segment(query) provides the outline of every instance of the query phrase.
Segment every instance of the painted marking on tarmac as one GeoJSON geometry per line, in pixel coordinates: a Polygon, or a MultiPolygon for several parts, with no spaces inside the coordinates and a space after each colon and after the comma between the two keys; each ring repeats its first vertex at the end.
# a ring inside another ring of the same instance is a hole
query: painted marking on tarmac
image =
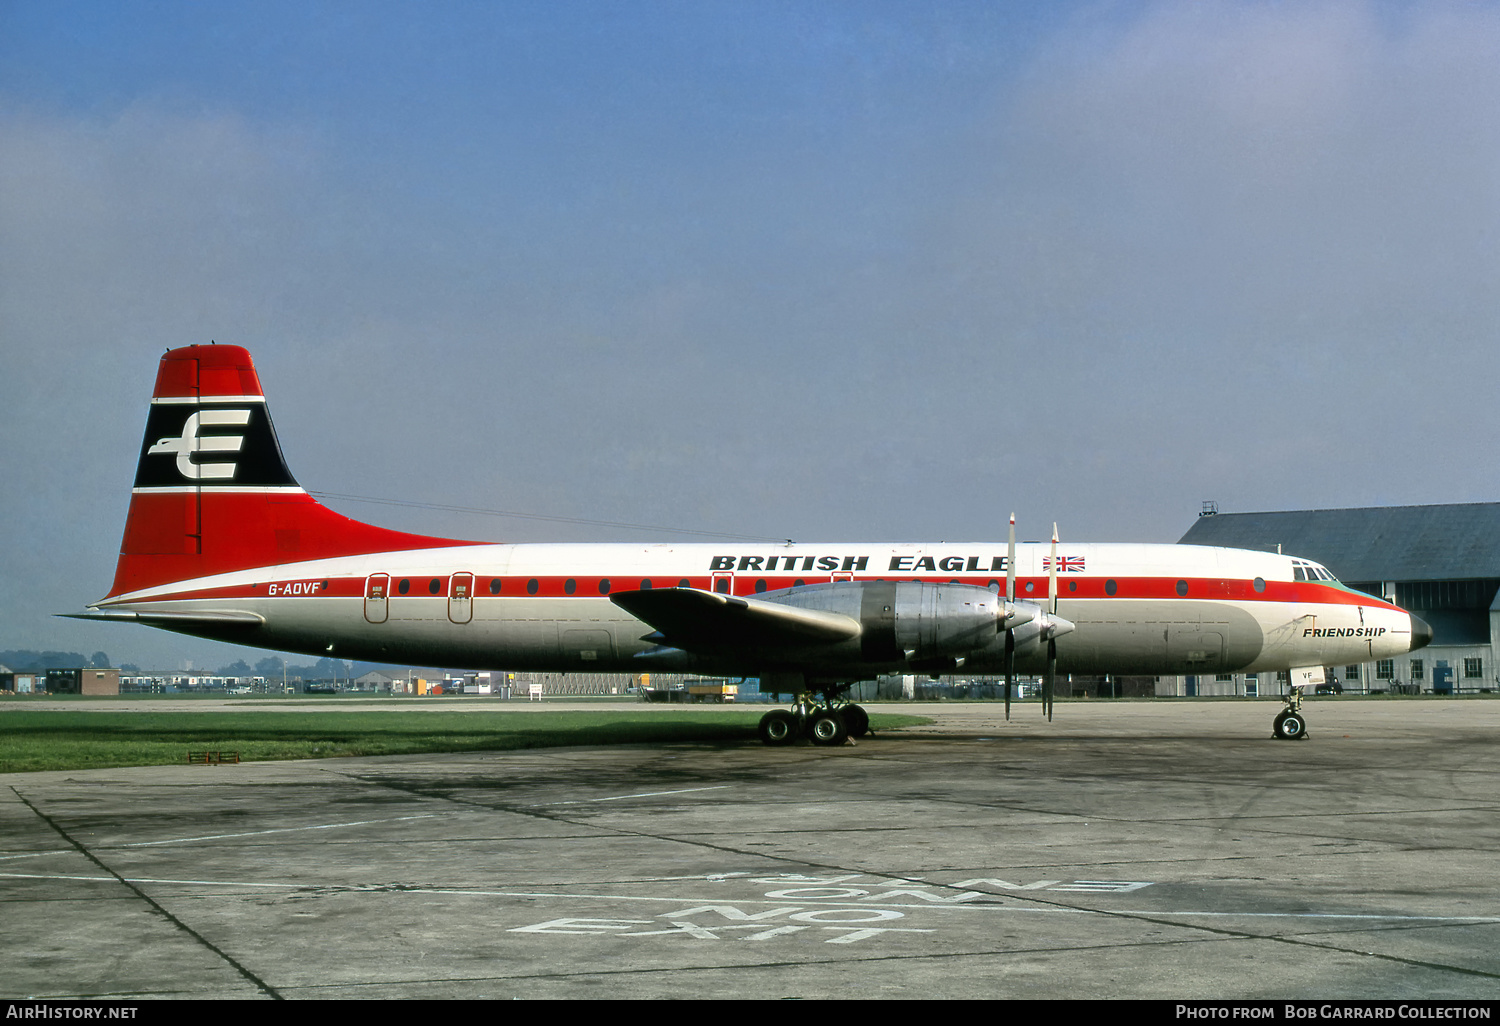
{"type": "Polygon", "coordinates": [[[634,930],[634,926],[657,925],[648,920],[560,919],[513,929],[507,932],[586,935],[597,935],[608,932],[615,936],[635,938],[673,936],[712,941],[735,939],[743,941],[759,941],[816,928],[837,934],[824,942],[830,944],[849,944],[871,939],[889,933],[936,933],[936,929],[903,927],[871,927],[824,924],[819,920],[805,918],[813,915],[838,913],[844,910],[824,910],[824,913],[799,913],[790,917],[811,922],[816,925],[795,925],[767,926],[760,924],[720,924],[704,925],[687,921],[670,920],[668,929],[634,930]],[[735,938],[720,936],[730,931],[754,931],[735,938]]]}
{"type": "MultiPolygon", "coordinates": [[[[1384,922],[1475,923],[1500,922],[1500,915],[1428,915],[1370,913],[1133,909],[1103,909],[974,902],[974,897],[1001,898],[998,894],[950,896],[918,893],[920,888],[903,888],[871,894],[859,888],[794,888],[768,892],[763,898],[737,896],[726,902],[721,894],[700,898],[684,894],[655,895],[418,886],[395,884],[352,885],[311,881],[270,883],[257,881],[117,877],[70,874],[0,873],[0,879],[96,882],[238,888],[253,888],[360,893],[387,891],[392,893],[537,899],[685,904],[692,906],[657,915],[683,923],[688,915],[713,911],[728,920],[758,924],[784,915],[788,920],[829,926],[828,916],[845,917],[842,922],[879,921],[905,917],[905,911],[943,909],[999,914],[1008,913],[1095,916],[1132,915],[1183,918],[1239,918],[1384,922]],[[823,898],[809,894],[796,895],[796,904],[787,904],[786,890],[821,890],[853,891],[823,898]],[[921,899],[915,903],[889,900],[897,894],[921,899]],[[773,906],[759,912],[744,912],[744,907],[773,906]]],[[[609,920],[574,917],[566,921],[597,923],[621,922],[627,926],[656,925],[654,920],[609,920]]],[[[565,922],[549,919],[542,924],[513,928],[510,932],[567,932],[560,928],[541,929],[542,925],[565,922]]],[[[723,873],[682,879],[723,881],[723,873]]],[[[747,881],[765,884],[788,882],[770,877],[747,881]]],[[[849,935],[839,943],[852,943],[865,937],[849,935]]],[[[853,874],[836,878],[839,882],[863,875],[853,874]]],[[[594,932],[608,927],[590,927],[581,932],[594,932]]],[[[778,933],[794,932],[789,927],[779,927],[778,933]]],[[[684,928],[669,932],[692,932],[684,928]]]]}
{"type": "Polygon", "coordinates": [[[584,804],[649,797],[663,796],[707,791],[730,788],[730,785],[715,785],[711,786],[612,796],[592,799],[541,803],[522,807],[526,808],[537,808],[584,804]]]}
{"type": "MultiPolygon", "coordinates": [[[[122,844],[90,844],[89,849],[95,852],[109,852],[127,847],[155,847],[164,844],[189,844],[193,841],[210,840],[230,840],[235,837],[263,837],[268,834],[293,834],[310,829],[343,829],[347,826],[368,826],[372,823],[400,823],[412,819],[433,819],[443,813],[423,813],[416,816],[397,816],[392,819],[353,819],[344,823],[313,823],[307,826],[277,826],[271,829],[247,829],[236,834],[203,834],[199,837],[170,837],[165,840],[149,841],[128,841],[122,844]]],[[[27,852],[22,855],[0,855],[0,862],[6,862],[16,858],[38,858],[43,855],[71,855],[75,851],[70,847],[49,852],[27,852]]]]}
{"type": "MultiPolygon", "coordinates": [[[[94,882],[142,884],[167,884],[199,886],[252,887],[280,889],[323,888],[323,885],[308,883],[298,884],[233,881],[191,880],[74,875],[7,873],[0,873],[0,878],[94,882]]],[[[339,887],[335,889],[353,890],[358,888],[339,887]]]]}
{"type": "Polygon", "coordinates": [[[658,914],[657,920],[667,919],[666,928],[640,930],[633,927],[664,925],[653,920],[603,919],[573,917],[551,920],[510,929],[506,932],[587,935],[611,933],[615,936],[635,938],[673,936],[712,941],[731,939],[758,941],[815,928],[837,934],[824,942],[831,944],[848,944],[871,939],[887,933],[936,933],[937,929],[925,928],[863,925],[871,923],[885,923],[904,918],[904,914],[893,909],[859,908],[831,908],[807,910],[797,906],[780,907],[756,913],[746,913],[734,905],[719,904],[694,907],[658,914]],[[714,915],[727,922],[703,923],[700,917],[714,915]],[[776,925],[770,921],[783,916],[797,925],[776,925]],[[744,935],[736,938],[725,937],[720,934],[744,930],[744,935]]]}
{"type": "Polygon", "coordinates": [[[76,854],[76,849],[57,849],[53,850],[49,850],[10,855],[0,856],[0,861],[6,861],[18,859],[41,857],[46,856],[67,855],[76,854]]]}
{"type": "Polygon", "coordinates": [[[308,825],[299,827],[273,828],[263,830],[168,839],[148,842],[131,842],[115,845],[99,845],[92,850],[99,850],[180,844],[200,841],[217,840],[316,830],[325,830],[384,823],[398,822],[437,817],[436,812],[409,816],[370,820],[308,825]]]}

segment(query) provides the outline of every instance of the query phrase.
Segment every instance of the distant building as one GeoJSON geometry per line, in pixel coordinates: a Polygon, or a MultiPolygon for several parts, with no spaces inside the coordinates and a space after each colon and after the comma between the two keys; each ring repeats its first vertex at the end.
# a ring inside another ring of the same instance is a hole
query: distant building
{"type": "Polygon", "coordinates": [[[79,668],[75,669],[49,669],[45,671],[46,691],[52,694],[112,695],[120,694],[120,670],[113,668],[79,668]]]}
{"type": "Polygon", "coordinates": [[[120,694],[120,670],[112,668],[77,668],[30,671],[12,671],[0,665],[0,692],[12,692],[18,694],[61,694],[116,695],[120,694]]]}
{"type": "Polygon", "coordinates": [[[443,670],[417,668],[401,670],[372,670],[350,681],[350,686],[352,690],[399,694],[425,694],[428,683],[445,681],[449,675],[443,670]]]}
{"type": "Polygon", "coordinates": [[[46,688],[46,676],[44,672],[28,671],[11,671],[8,667],[0,666],[0,692],[23,694],[43,693],[46,688]]]}
{"type": "Polygon", "coordinates": [[[353,686],[358,690],[366,690],[383,693],[408,693],[410,675],[401,675],[379,670],[372,670],[353,680],[353,686]]]}
{"type": "Polygon", "coordinates": [[[1500,660],[1495,641],[1500,638],[1500,502],[1200,515],[1180,543],[1275,551],[1319,561],[1349,587],[1392,601],[1422,618],[1434,629],[1430,646],[1399,658],[1333,668],[1345,687],[1368,692],[1417,687],[1424,691],[1473,691],[1500,688],[1500,660]]]}

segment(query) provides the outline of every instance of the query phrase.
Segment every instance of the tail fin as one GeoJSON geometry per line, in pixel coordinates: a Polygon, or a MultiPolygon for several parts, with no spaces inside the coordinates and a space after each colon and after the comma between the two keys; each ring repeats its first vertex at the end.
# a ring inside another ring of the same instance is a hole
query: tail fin
{"type": "Polygon", "coordinates": [[[322,506],[298,485],[288,469],[268,413],[262,388],[248,352],[241,347],[210,345],[175,349],[162,356],[141,451],[118,564],[108,599],[172,582],[243,569],[360,553],[469,544],[465,542],[405,534],[350,520],[322,506]]]}

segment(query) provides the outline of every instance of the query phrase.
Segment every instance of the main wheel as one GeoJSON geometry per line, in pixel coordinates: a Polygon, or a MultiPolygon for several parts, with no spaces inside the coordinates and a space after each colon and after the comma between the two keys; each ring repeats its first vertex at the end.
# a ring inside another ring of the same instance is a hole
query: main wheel
{"type": "Polygon", "coordinates": [[[774,710],[764,715],[758,724],[758,732],[763,743],[773,746],[784,746],[793,743],[796,739],[798,732],[796,717],[784,710],[774,710]]]}
{"type": "Polygon", "coordinates": [[[843,719],[838,712],[831,710],[822,710],[811,717],[808,724],[808,735],[813,744],[821,746],[834,746],[843,744],[849,735],[843,719]]]}
{"type": "Polygon", "coordinates": [[[1287,711],[1277,716],[1273,725],[1273,734],[1276,739],[1289,740],[1302,739],[1306,737],[1306,722],[1302,715],[1298,713],[1287,711]]]}
{"type": "Polygon", "coordinates": [[[840,711],[849,736],[857,738],[866,736],[869,732],[869,717],[865,710],[857,705],[847,705],[840,711]]]}

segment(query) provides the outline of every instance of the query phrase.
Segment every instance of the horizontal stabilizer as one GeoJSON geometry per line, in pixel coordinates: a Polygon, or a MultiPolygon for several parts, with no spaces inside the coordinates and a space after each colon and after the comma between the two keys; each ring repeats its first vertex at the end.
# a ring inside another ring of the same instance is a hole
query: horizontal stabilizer
{"type": "Polygon", "coordinates": [[[246,611],[212,611],[190,612],[107,610],[92,610],[83,612],[59,615],[71,618],[106,621],[157,624],[164,626],[179,625],[186,626],[196,624],[208,626],[257,626],[265,623],[265,618],[259,614],[246,611]]]}
{"type": "Polygon", "coordinates": [[[843,642],[860,636],[861,627],[857,619],[837,613],[792,607],[773,602],[686,588],[666,588],[616,593],[610,596],[613,603],[656,629],[670,645],[692,651],[738,649],[753,646],[802,646],[843,642]]]}

